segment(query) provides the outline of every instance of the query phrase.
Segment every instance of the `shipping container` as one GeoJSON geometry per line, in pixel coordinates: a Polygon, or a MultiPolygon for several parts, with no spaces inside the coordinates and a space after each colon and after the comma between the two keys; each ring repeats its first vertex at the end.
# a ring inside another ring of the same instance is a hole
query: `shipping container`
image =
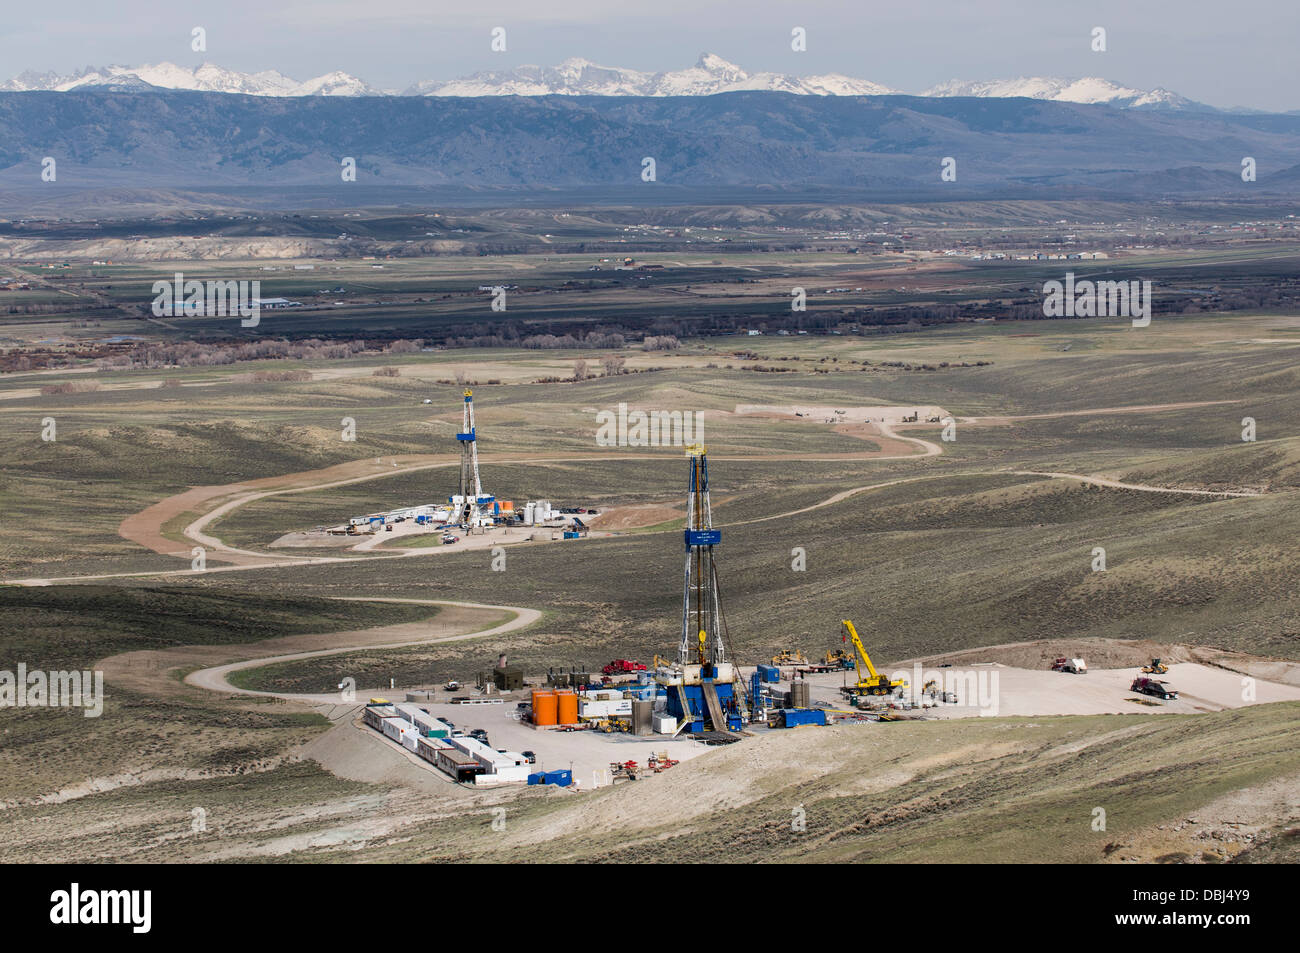
{"type": "Polygon", "coordinates": [[[789,708],[781,710],[785,727],[789,728],[804,725],[814,725],[825,726],[827,723],[825,710],[821,709],[799,708],[789,708]]]}

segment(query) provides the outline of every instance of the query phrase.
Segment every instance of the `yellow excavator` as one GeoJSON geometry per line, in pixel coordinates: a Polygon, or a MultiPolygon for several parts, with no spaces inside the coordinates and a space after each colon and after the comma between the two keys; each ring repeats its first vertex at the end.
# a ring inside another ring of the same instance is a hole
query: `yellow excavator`
{"type": "Polygon", "coordinates": [[[841,670],[848,670],[854,668],[856,663],[854,656],[842,649],[826,652],[824,656],[824,664],[833,668],[841,670]]]}
{"type": "Polygon", "coordinates": [[[897,689],[906,685],[905,681],[898,679],[891,680],[886,676],[878,673],[860,639],[853,623],[849,620],[842,620],[843,629],[851,640],[858,657],[854,658],[857,674],[857,683],[850,689],[845,690],[852,694],[887,695],[897,689]],[[867,672],[864,676],[864,665],[867,672]]]}
{"type": "Polygon", "coordinates": [[[1163,663],[1162,659],[1153,657],[1149,665],[1142,667],[1141,672],[1148,674],[1167,674],[1169,670],[1167,665],[1163,663]]]}
{"type": "Polygon", "coordinates": [[[803,664],[807,663],[807,659],[801,650],[795,650],[783,649],[780,653],[772,657],[772,664],[776,666],[794,664],[803,664]]]}

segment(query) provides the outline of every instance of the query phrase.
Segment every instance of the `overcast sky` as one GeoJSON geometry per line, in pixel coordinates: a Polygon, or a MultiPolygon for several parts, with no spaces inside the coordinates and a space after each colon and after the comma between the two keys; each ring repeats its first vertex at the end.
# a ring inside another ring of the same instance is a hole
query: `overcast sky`
{"type": "Polygon", "coordinates": [[[28,69],[66,73],[86,66],[135,65],[168,61],[191,67],[207,61],[245,72],[273,68],[300,80],[334,70],[347,71],[378,87],[400,89],[420,79],[446,80],[481,70],[507,68],[527,63],[551,65],[576,55],[601,64],[655,71],[688,67],[706,50],[746,68],[804,75],[837,72],[914,92],[949,79],[999,79],[1020,76],[1101,77],[1142,89],[1160,86],[1212,105],[1282,110],[1299,109],[1300,0],[865,0],[730,0],[475,0],[225,0],[187,4],[172,0],[61,0],[53,4],[7,4],[0,25],[0,70],[6,78],[28,69]],[[197,25],[207,29],[207,53],[190,50],[190,32],[197,25]],[[790,30],[797,25],[807,29],[808,51],[791,51],[790,30]],[[489,30],[506,27],[508,52],[491,52],[489,30]],[[1099,54],[1090,49],[1091,30],[1106,27],[1109,50],[1099,54]]]}

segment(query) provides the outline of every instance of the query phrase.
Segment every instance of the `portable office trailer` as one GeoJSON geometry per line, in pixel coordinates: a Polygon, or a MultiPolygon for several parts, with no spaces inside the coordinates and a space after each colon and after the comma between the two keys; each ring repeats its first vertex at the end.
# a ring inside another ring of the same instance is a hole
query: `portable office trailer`
{"type": "Polygon", "coordinates": [[[526,783],[529,775],[529,765],[498,765],[495,770],[476,775],[474,779],[475,786],[488,786],[512,783],[526,783]]]}
{"type": "Polygon", "coordinates": [[[383,730],[383,720],[399,716],[396,709],[393,705],[372,705],[365,708],[362,715],[364,723],[375,730],[383,730]]]}
{"type": "Polygon", "coordinates": [[[457,781],[472,781],[478,775],[484,772],[484,767],[470,755],[456,748],[450,747],[437,750],[435,754],[435,765],[457,781]]]}
{"type": "Polygon", "coordinates": [[[423,759],[436,765],[438,751],[450,749],[450,745],[441,739],[421,737],[417,739],[416,754],[423,759]]]}
{"type": "Polygon", "coordinates": [[[475,759],[486,768],[490,769],[500,762],[510,764],[494,749],[473,738],[467,737],[458,737],[449,739],[452,745],[475,759]]]}
{"type": "Polygon", "coordinates": [[[420,734],[429,737],[438,737],[440,732],[449,733],[444,731],[446,727],[444,723],[411,704],[399,704],[395,706],[399,716],[403,718],[417,728],[420,734]]]}

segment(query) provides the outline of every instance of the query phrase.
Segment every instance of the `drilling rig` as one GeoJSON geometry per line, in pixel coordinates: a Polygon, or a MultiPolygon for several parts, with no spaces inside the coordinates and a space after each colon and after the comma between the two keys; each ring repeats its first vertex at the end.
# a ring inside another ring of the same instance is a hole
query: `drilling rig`
{"type": "Polygon", "coordinates": [[[742,683],[726,654],[727,635],[713,550],[720,541],[722,531],[712,528],[707,455],[704,446],[695,443],[686,449],[689,464],[686,527],[684,531],[685,557],[681,636],[675,665],[660,669],[655,679],[667,689],[667,712],[678,719],[679,730],[728,732],[738,730],[748,721],[742,683]]]}
{"type": "Polygon", "coordinates": [[[468,389],[464,390],[463,429],[455,435],[461,447],[461,459],[459,493],[448,500],[452,505],[451,522],[465,526],[467,530],[494,523],[492,516],[484,511],[484,507],[493,503],[496,497],[483,494],[479,473],[472,391],[468,389]]]}

